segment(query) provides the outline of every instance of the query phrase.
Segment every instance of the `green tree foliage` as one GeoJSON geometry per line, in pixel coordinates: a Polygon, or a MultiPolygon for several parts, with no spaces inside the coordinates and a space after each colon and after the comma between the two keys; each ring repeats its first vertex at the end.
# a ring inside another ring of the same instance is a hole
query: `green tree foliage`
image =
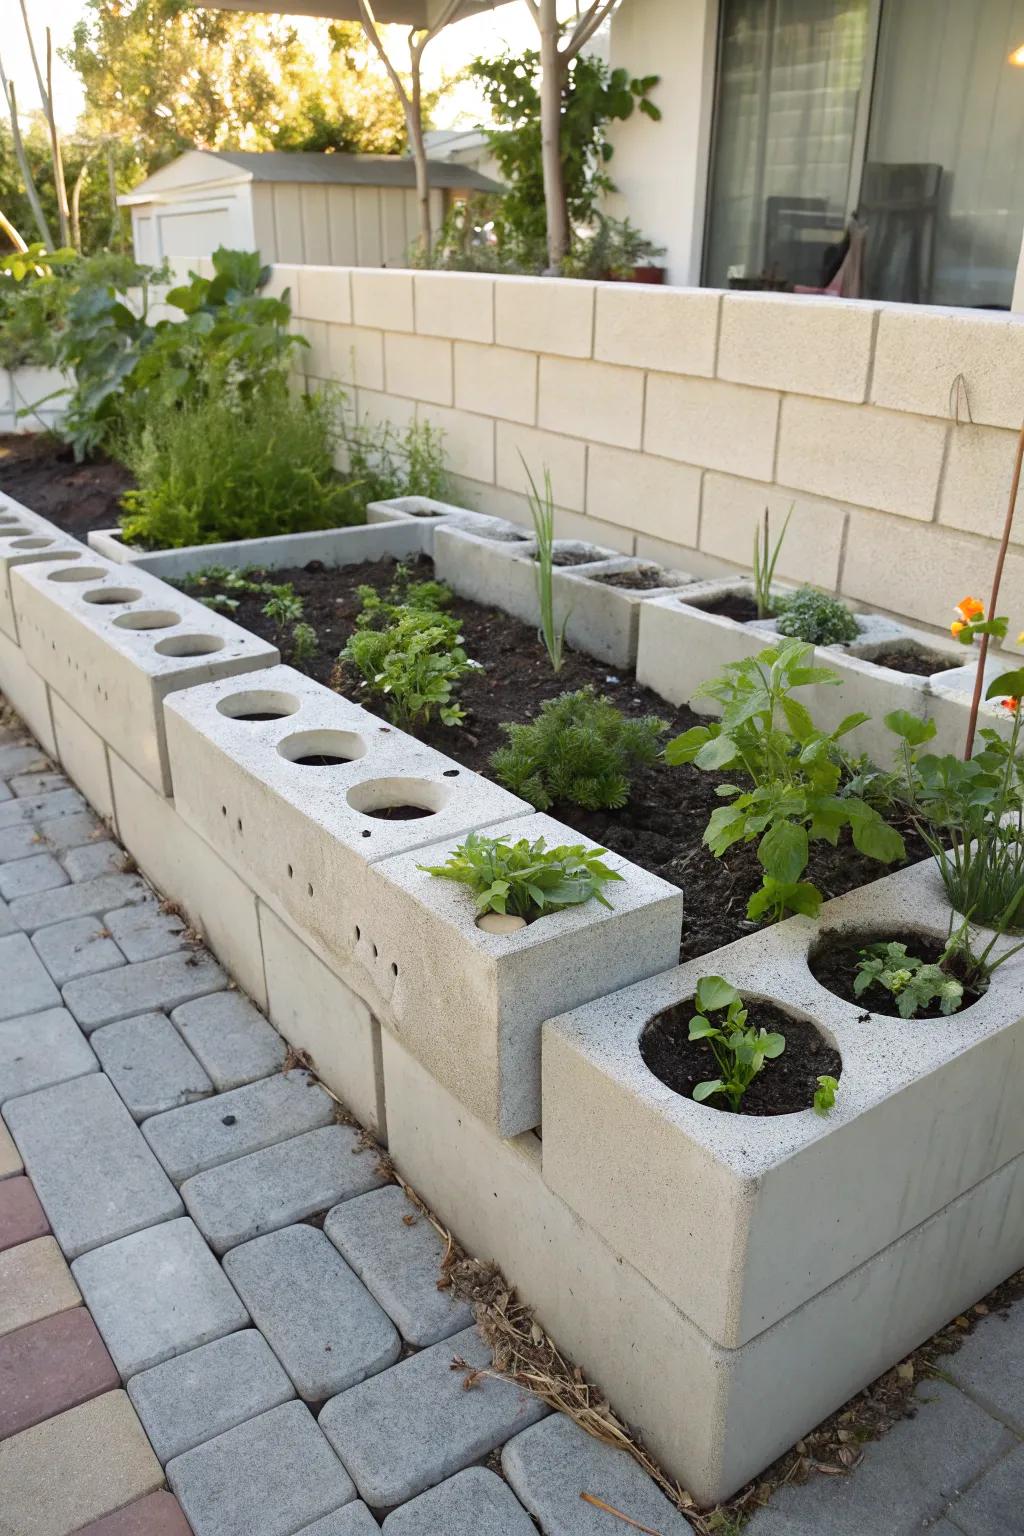
{"type": "MultiPolygon", "coordinates": [[[[110,140],[99,141],[77,132],[62,140],[65,175],[69,197],[84,167],[79,196],[83,249],[87,251],[108,248],[130,250],[130,231],[127,219],[111,200],[109,181],[112,168],[115,193],[127,190],[142,177],[146,168],[131,144],[110,140]]],[[[29,244],[39,237],[14,155],[9,124],[0,118],[0,207],[29,244]]],[[[52,233],[57,237],[59,226],[48,135],[41,113],[19,116],[29,165],[52,233]]]]}
{"type": "MultiPolygon", "coordinates": [[[[487,134],[508,188],[497,214],[502,234],[524,265],[544,266],[546,259],[546,226],[540,116],[540,54],[534,49],[475,61],[469,66],[469,76],[479,82],[496,126],[487,134]]],[[[606,132],[611,121],[628,119],[637,107],[654,121],[660,119],[660,110],[649,97],[659,77],[632,78],[625,69],[612,69],[599,58],[586,53],[568,63],[561,124],[561,147],[570,224],[589,223],[599,198],[615,188],[608,170],[613,151],[606,132]]]]}

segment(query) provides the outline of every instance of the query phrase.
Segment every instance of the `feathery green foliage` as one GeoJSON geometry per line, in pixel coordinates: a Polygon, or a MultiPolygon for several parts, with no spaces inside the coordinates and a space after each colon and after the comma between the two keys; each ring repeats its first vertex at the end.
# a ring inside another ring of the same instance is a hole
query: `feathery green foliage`
{"type": "Polygon", "coordinates": [[[805,586],[775,607],[779,617],[777,627],[780,634],[814,645],[848,644],[857,639],[860,632],[854,615],[844,603],[827,593],[809,586],[805,586]]]}
{"type": "Polygon", "coordinates": [[[589,810],[621,808],[628,802],[632,769],[655,760],[664,723],[653,715],[630,719],[609,699],[589,687],[546,702],[535,719],[527,724],[502,724],[507,743],[492,755],[491,766],[500,782],[542,811],[557,803],[573,803],[589,810]]]}

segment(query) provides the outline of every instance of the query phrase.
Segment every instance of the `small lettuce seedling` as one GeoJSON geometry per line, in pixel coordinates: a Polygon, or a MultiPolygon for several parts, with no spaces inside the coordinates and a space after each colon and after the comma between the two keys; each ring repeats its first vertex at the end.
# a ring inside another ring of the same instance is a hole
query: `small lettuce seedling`
{"type": "Polygon", "coordinates": [[[608,908],[612,907],[602,888],[607,882],[623,880],[623,876],[602,862],[606,850],[578,844],[548,848],[543,837],[531,842],[524,838],[510,844],[506,835],[491,838],[471,832],[442,866],[417,866],[426,873],[467,885],[475,893],[477,915],[494,912],[530,918],[584,903],[593,898],[608,908]]]}
{"type": "Polygon", "coordinates": [[[895,999],[899,1015],[905,1019],[913,1017],[936,1000],[943,1015],[958,1011],[963,1002],[964,990],[962,983],[943,969],[941,962],[929,963],[909,954],[905,944],[894,942],[880,942],[861,949],[854,982],[854,992],[858,998],[870,987],[879,986],[895,999]]]}
{"type": "Polygon", "coordinates": [[[698,1083],[693,1090],[693,1098],[700,1103],[718,1093],[726,1097],[732,1111],[738,1110],[744,1095],[763,1068],[765,1061],[779,1057],[785,1049],[785,1037],[780,1033],[747,1026],[748,1013],[737,990],[721,977],[713,975],[701,978],[696,989],[695,1005],[698,1011],[690,1020],[689,1041],[706,1040],[714,1055],[720,1071],[719,1078],[698,1083]],[[725,1015],[717,1022],[710,1018],[711,1014],[725,1015]]]}

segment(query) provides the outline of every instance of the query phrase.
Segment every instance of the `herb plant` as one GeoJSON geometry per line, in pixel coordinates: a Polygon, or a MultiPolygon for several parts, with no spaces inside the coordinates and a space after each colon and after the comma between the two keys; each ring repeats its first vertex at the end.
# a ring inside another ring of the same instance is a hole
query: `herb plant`
{"type": "Polygon", "coordinates": [[[507,743],[493,754],[490,764],[499,782],[543,811],[557,803],[572,803],[589,810],[622,808],[629,798],[631,772],[639,765],[652,763],[658,755],[658,741],[665,724],[655,717],[630,718],[590,687],[544,702],[535,720],[527,724],[502,724],[507,743]]]}
{"type": "Polygon", "coordinates": [[[755,526],[753,546],[752,569],[755,601],[759,620],[771,617],[776,610],[776,603],[771,591],[776,565],[787,533],[793,510],[792,505],[773,547],[770,542],[769,509],[765,506],[762,524],[755,526]]]}
{"type": "Polygon", "coordinates": [[[860,633],[854,615],[844,603],[829,594],[806,585],[778,606],[778,632],[782,635],[799,639],[812,645],[828,645],[847,644],[857,639],[860,633]]]}
{"type": "Polygon", "coordinates": [[[540,631],[553,671],[558,675],[563,664],[567,613],[559,629],[556,619],[553,586],[554,552],[554,504],[551,477],[546,466],[543,472],[544,490],[540,492],[524,458],[523,462],[530,488],[528,500],[534,529],[536,546],[535,559],[537,593],[540,610],[540,631]]]}
{"type": "Polygon", "coordinates": [[[263,615],[272,621],[279,638],[288,625],[294,624],[302,619],[304,608],[303,600],[295,592],[292,583],[285,583],[271,588],[271,594],[262,609],[263,615]]]}
{"type": "Polygon", "coordinates": [[[443,501],[448,493],[448,477],[445,465],[443,432],[426,421],[413,421],[401,432],[391,423],[356,418],[350,411],[343,411],[340,424],[341,446],[350,479],[359,485],[363,503],[409,496],[420,496],[443,501]]]}
{"type": "Polygon", "coordinates": [[[292,626],[290,641],[290,650],[292,663],[299,668],[306,668],[316,655],[319,642],[315,628],[306,622],[297,622],[292,626]]]}
{"type": "Polygon", "coordinates": [[[703,770],[739,774],[751,787],[724,782],[715,791],[726,803],[713,812],[702,839],[717,858],[738,843],[758,842],[757,857],[764,871],[762,887],[750,898],[746,914],[753,920],[780,920],[790,911],[816,917],[823,896],[815,885],[803,879],[813,841],[823,840],[835,846],[842,830],[848,827],[857,851],[886,864],[904,857],[904,840],[871,805],[843,787],[843,754],[837,742],[867,718],[863,713],[849,714],[831,734],[817,729],[806,706],[793,696],[796,689],[817,684],[834,685],[840,681],[830,669],[811,666],[811,647],[785,638],[779,644],[726,667],[723,675],[704,685],[700,692],[721,704],[721,720],[686,731],[667,745],[664,756],[670,764],[694,763],[703,770]]]}
{"type": "Polygon", "coordinates": [[[429,874],[467,885],[475,894],[477,915],[492,911],[530,918],[582,904],[593,898],[606,907],[611,907],[602,887],[624,877],[603,862],[606,850],[578,844],[548,848],[545,839],[509,841],[509,835],[490,837],[471,832],[441,866],[417,866],[429,874]]]}
{"type": "Polygon", "coordinates": [[[436,715],[445,726],[460,726],[466,714],[455,698],[457,680],[478,665],[468,659],[461,643],[458,621],[443,614],[414,608],[401,608],[385,629],[357,628],[350,637],[338,660],[359,674],[368,693],[381,700],[392,723],[404,729],[424,728],[436,715]]]}
{"type": "Polygon", "coordinates": [[[937,1000],[942,1014],[947,1015],[960,1009],[964,994],[963,984],[943,968],[942,962],[927,963],[908,953],[907,945],[897,942],[874,943],[861,950],[854,981],[854,991],[858,998],[871,987],[883,988],[894,999],[900,1016],[905,1019],[911,1018],[937,1000]]]}
{"type": "Polygon", "coordinates": [[[381,629],[398,618],[403,609],[413,609],[421,612],[440,614],[451,604],[453,593],[445,583],[432,580],[417,581],[411,579],[408,568],[400,563],[396,568],[394,580],[385,595],[370,585],[359,585],[357,592],[361,607],[356,619],[357,627],[381,629]]]}

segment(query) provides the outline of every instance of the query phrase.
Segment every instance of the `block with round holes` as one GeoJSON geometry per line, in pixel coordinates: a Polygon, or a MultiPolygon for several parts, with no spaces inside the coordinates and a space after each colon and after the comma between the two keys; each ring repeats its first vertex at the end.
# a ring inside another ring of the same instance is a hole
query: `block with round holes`
{"type": "Polygon", "coordinates": [[[161,794],[171,794],[161,703],[167,694],[222,676],[259,671],[278,662],[278,650],[206,607],[177,592],[149,573],[113,564],[89,551],[80,559],[15,566],[11,574],[11,592],[21,648],[28,664],[89,727],[161,794]]]}
{"type": "Polygon", "coordinates": [[[49,561],[59,557],[65,560],[77,559],[88,554],[85,546],[10,498],[0,496],[0,630],[13,642],[18,643],[17,625],[11,597],[10,570],[17,565],[49,561]]]}
{"type": "MultiPolygon", "coordinates": [[[[166,729],[176,808],[186,821],[363,996],[372,979],[363,974],[356,928],[367,928],[365,873],[373,863],[494,821],[530,814],[526,803],[290,667],[279,666],[247,679],[222,680],[176,694],[165,702],[166,729]],[[364,985],[349,977],[346,967],[357,967],[364,985]]],[[[384,992],[390,991],[390,971],[384,968],[384,992]]]]}

